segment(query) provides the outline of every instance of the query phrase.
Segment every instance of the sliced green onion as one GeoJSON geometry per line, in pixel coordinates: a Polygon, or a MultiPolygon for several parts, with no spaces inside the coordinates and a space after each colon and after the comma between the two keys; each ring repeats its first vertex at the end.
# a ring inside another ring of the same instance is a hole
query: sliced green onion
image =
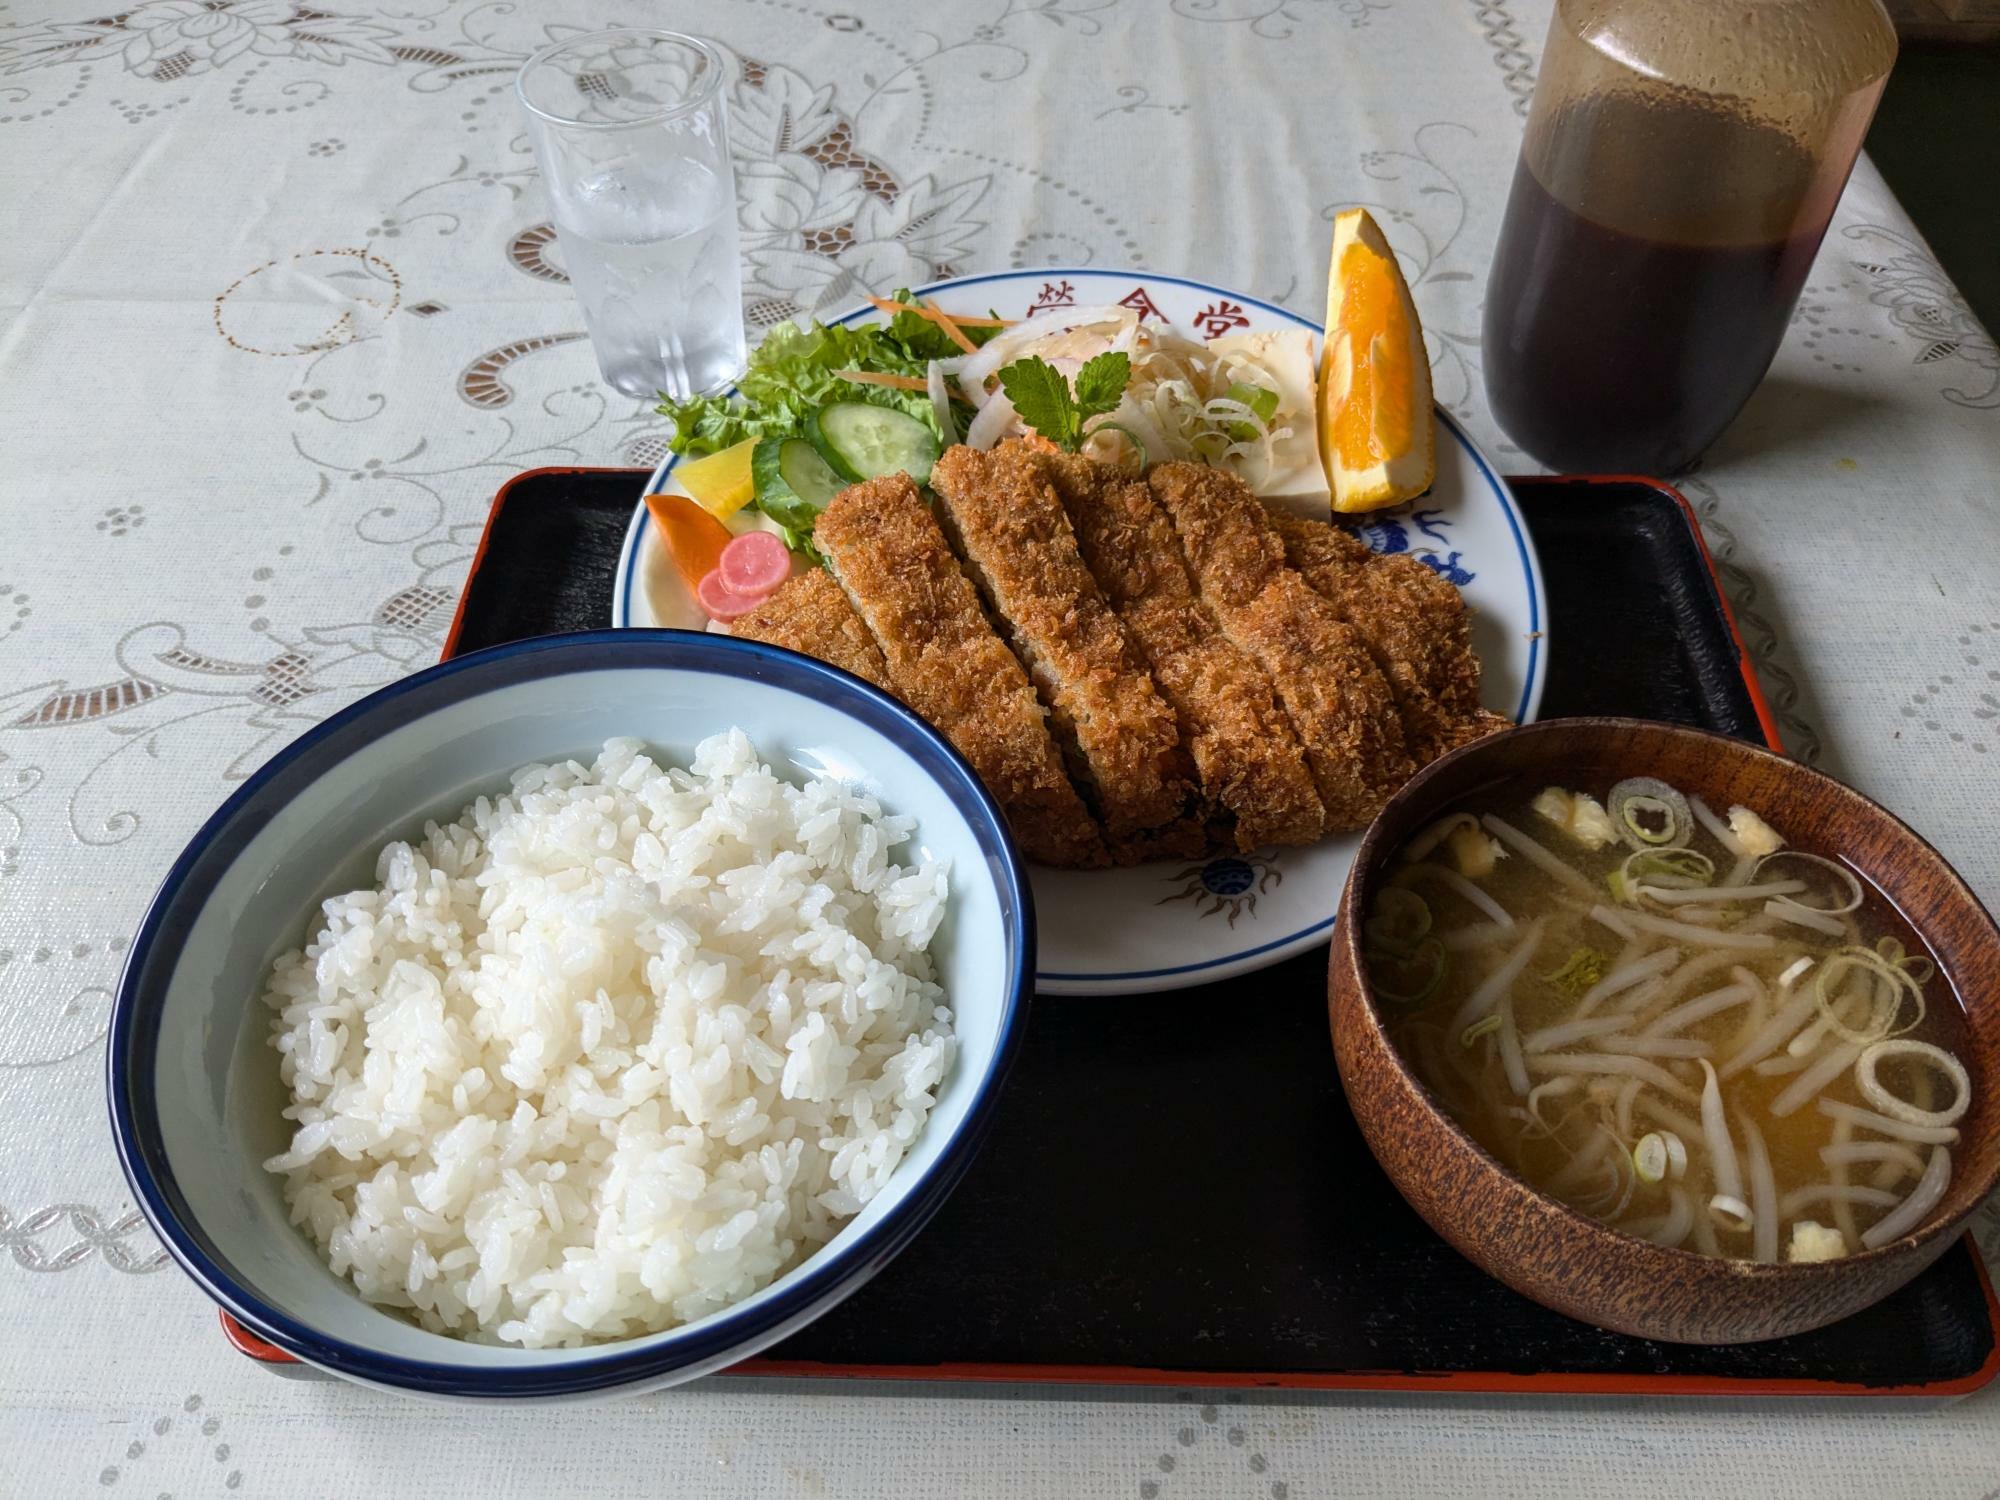
{"type": "Polygon", "coordinates": [[[1753,1227],[1754,1215],[1749,1205],[1739,1197],[1717,1193],[1710,1198],[1708,1208],[1711,1219],[1724,1229],[1734,1232],[1746,1232],[1753,1227]]]}
{"type": "Polygon", "coordinates": [[[1813,981],[1813,995],[1824,1029],[1855,1045],[1864,1045],[1903,1035],[1921,1025],[1927,1008],[1922,986],[1907,969],[1887,961],[1877,950],[1856,945],[1839,949],[1820,965],[1813,981]],[[1851,1027],[1839,1018],[1833,996],[1835,981],[1855,966],[1891,983],[1893,994],[1886,1007],[1873,998],[1871,989],[1869,1018],[1864,1030],[1851,1027]],[[1915,998],[1915,1014],[1906,1024],[1896,1025],[1905,993],[1915,998]]]}
{"type": "Polygon", "coordinates": [[[1363,931],[1373,945],[1393,955],[1413,956],[1420,942],[1431,932],[1433,917],[1427,902],[1413,890],[1393,885],[1382,888],[1376,895],[1363,931]]]}
{"type": "Polygon", "coordinates": [[[1656,1132],[1642,1136],[1633,1149],[1634,1167],[1639,1179],[1649,1184],[1656,1184],[1665,1178],[1669,1164],[1669,1154],[1664,1139],[1656,1132]]]}
{"type": "Polygon", "coordinates": [[[1706,855],[1692,848],[1636,849],[1622,864],[1621,871],[1628,890],[1645,882],[1668,888],[1691,889],[1710,886],[1714,883],[1715,863],[1706,855]]]}
{"type": "Polygon", "coordinates": [[[1239,382],[1231,385],[1224,394],[1224,399],[1241,404],[1249,409],[1255,422],[1241,421],[1227,424],[1225,430],[1233,440],[1253,443],[1266,432],[1278,408],[1279,397],[1276,391],[1252,384],[1239,382]]]}
{"type": "Polygon", "coordinates": [[[1935,1044],[1906,1039],[1878,1041],[1865,1049],[1858,1060],[1855,1072],[1857,1085],[1867,1101],[1884,1114],[1914,1126],[1929,1128],[1951,1127],[1967,1112],[1973,1099],[1968,1071],[1954,1056],[1935,1044]],[[1940,1071],[1954,1086],[1953,1102],[1944,1110],[1924,1110],[1890,1093],[1876,1075],[1881,1059],[1897,1055],[1920,1058],[1940,1071]]]}
{"type": "Polygon", "coordinates": [[[1502,1023],[1501,1018],[1498,1014],[1490,1013],[1466,1028],[1460,1036],[1461,1045],[1469,1049],[1480,1037],[1500,1031],[1502,1023]]]}
{"type": "Polygon", "coordinates": [[[1105,430],[1114,430],[1126,437],[1136,450],[1138,462],[1137,467],[1142,472],[1148,465],[1149,459],[1147,446],[1138,434],[1124,424],[1110,421],[1104,421],[1099,423],[1085,435],[1086,440],[1105,430]]]}
{"type": "Polygon", "coordinates": [[[1568,997],[1579,997],[1595,986],[1605,975],[1607,964],[1606,956],[1592,947],[1584,946],[1574,949],[1560,969],[1541,976],[1568,997]]]}
{"type": "Polygon", "coordinates": [[[1683,848],[1693,836],[1693,817],[1685,797],[1670,785],[1654,778],[1629,778],[1613,786],[1607,799],[1607,809],[1621,837],[1638,849],[1683,848]]]}
{"type": "Polygon", "coordinates": [[[1430,999],[1441,988],[1450,966],[1450,954],[1436,937],[1425,937],[1411,952],[1399,953],[1375,949],[1365,955],[1375,996],[1382,1003],[1398,1006],[1417,1006],[1430,999]]]}
{"type": "Polygon", "coordinates": [[[1668,1152],[1668,1175],[1672,1180],[1679,1181],[1685,1177],[1689,1160],[1687,1147],[1679,1134],[1671,1131],[1661,1133],[1668,1152]]]}

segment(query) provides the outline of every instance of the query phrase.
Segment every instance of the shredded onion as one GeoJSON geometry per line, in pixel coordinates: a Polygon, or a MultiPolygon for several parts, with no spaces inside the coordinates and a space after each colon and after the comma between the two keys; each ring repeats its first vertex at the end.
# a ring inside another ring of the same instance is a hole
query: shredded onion
{"type": "Polygon", "coordinates": [[[1852,871],[1830,859],[1794,849],[1781,849],[1759,859],[1753,867],[1752,879],[1762,880],[1768,867],[1779,861],[1794,861],[1806,863],[1833,873],[1848,893],[1843,904],[1827,907],[1812,906],[1802,902],[1793,903],[1807,909],[1835,916],[1851,913],[1859,909],[1863,899],[1861,883],[1852,871]]]}
{"type": "Polygon", "coordinates": [[[1707,1056],[1712,1050],[1711,1044],[1694,1038],[1622,1034],[1612,1034],[1600,1038],[1596,1045],[1609,1055],[1619,1055],[1693,1060],[1707,1056]]]}
{"type": "Polygon", "coordinates": [[[1830,1050],[1799,1075],[1769,1104],[1769,1113],[1775,1118],[1785,1118],[1816,1097],[1827,1085],[1853,1065],[1863,1049],[1858,1045],[1849,1043],[1830,1050]]]}
{"type": "Polygon", "coordinates": [[[1894,1164],[1910,1173],[1921,1174],[1926,1159],[1911,1147],[1897,1142],[1871,1142],[1845,1143],[1823,1147],[1818,1155],[1829,1166],[1868,1163],[1894,1164]]]}
{"type": "Polygon", "coordinates": [[[995,391],[978,411],[968,428],[965,439],[966,445],[976,450],[989,450],[999,442],[1016,418],[1015,407],[1003,391],[995,391]]]}
{"type": "Polygon", "coordinates": [[[1538,920],[1529,925],[1520,941],[1501,964],[1469,996],[1446,1029],[1448,1035],[1461,1035],[1470,1024],[1490,1011],[1500,995],[1511,987],[1532,957],[1541,937],[1543,923],[1538,920]]]}
{"type": "Polygon", "coordinates": [[[1524,1061],[1520,1035],[1514,1019],[1511,988],[1502,992],[1496,1004],[1496,1012],[1499,1018],[1498,1041],[1499,1052],[1509,1085],[1517,1096],[1527,1096],[1531,1087],[1524,1061]]]}
{"type": "Polygon", "coordinates": [[[1752,1257],[1761,1262],[1775,1262],[1778,1257],[1778,1241],[1779,1219],[1774,1171],[1766,1144],[1753,1119],[1740,1114],[1738,1122],[1744,1138],[1754,1220],[1752,1257]]]}
{"type": "MultiPolygon", "coordinates": [[[[1138,313],[1119,306],[1086,306],[1054,309],[1032,317],[1003,330],[974,353],[965,357],[958,370],[959,385],[973,405],[984,408],[985,383],[1003,366],[1031,351],[1029,347],[1049,335],[1107,325],[1122,328],[1138,323],[1138,313]]],[[[1105,333],[1105,343],[1108,348],[1113,334],[1105,333]]]]}
{"type": "Polygon", "coordinates": [[[1490,922],[1471,924],[1445,934],[1442,940],[1447,950],[1460,951],[1487,947],[1510,936],[1513,927],[1490,922]]]}
{"type": "Polygon", "coordinates": [[[1456,872],[1440,865],[1423,865],[1408,873],[1412,878],[1419,871],[1438,880],[1492,920],[1509,929],[1516,925],[1513,917],[1502,906],[1479,887],[1456,872]]]}
{"type": "Polygon", "coordinates": [[[1951,1158],[1949,1150],[1940,1144],[1934,1148],[1923,1176],[1907,1198],[1862,1235],[1862,1244],[1865,1249],[1876,1249],[1893,1241],[1914,1230],[1942,1199],[1950,1181],[1951,1158]]]}
{"type": "Polygon", "coordinates": [[[1669,971],[1680,962],[1682,950],[1670,947],[1615,968],[1582,996],[1573,1013],[1574,1019],[1581,1019],[1591,1013],[1603,1000],[1669,971]]]}
{"type": "Polygon", "coordinates": [[[1663,1068],[1647,1059],[1632,1056],[1566,1052],[1536,1055],[1525,1060],[1529,1073],[1577,1073],[1585,1075],[1622,1075],[1639,1078],[1673,1097],[1693,1104],[1696,1096],[1663,1068]]]}
{"type": "Polygon", "coordinates": [[[1833,1118],[1893,1138],[1925,1144],[1951,1144],[1958,1141],[1961,1133],[1954,1127],[1934,1127],[1915,1125],[1835,1100],[1820,1099],[1817,1103],[1817,1109],[1833,1118]]]}
{"type": "Polygon", "coordinates": [[[1752,1228],[1756,1219],[1751,1207],[1738,1196],[1718,1193],[1709,1198],[1709,1215],[1716,1223],[1733,1232],[1743,1232],[1752,1228]]]}
{"type": "Polygon", "coordinates": [[[1700,797],[1690,797],[1687,802],[1693,814],[1724,849],[1732,855],[1741,858],[1745,857],[1745,851],[1736,835],[1726,822],[1715,814],[1700,797]]]}
{"type": "Polygon", "coordinates": [[[1602,1017],[1574,1020],[1539,1029],[1524,1035],[1522,1045],[1525,1053],[1537,1053],[1556,1050],[1577,1041],[1617,1031],[1629,1024],[1627,1017],[1612,1015],[1602,1017]]]}
{"type": "MultiPolygon", "coordinates": [[[[1797,1033],[1813,1013],[1816,1002],[1813,993],[1802,991],[1788,999],[1743,1047],[1723,1064],[1720,1074],[1727,1078],[1762,1060],[1797,1033]]],[[[1797,970],[1795,965],[1787,973],[1797,970]]]]}
{"type": "Polygon", "coordinates": [[[1734,1199],[1740,1199],[1743,1189],[1741,1170],[1730,1133],[1715,1069],[1706,1059],[1700,1063],[1705,1082],[1700,1097],[1700,1115],[1705,1143],[1709,1153],[1712,1177],[1718,1194],[1734,1199]]]}
{"type": "Polygon", "coordinates": [[[1643,1231],[1635,1224],[1632,1231],[1664,1248],[1678,1248],[1684,1243],[1694,1223],[1693,1199],[1683,1188],[1675,1187],[1669,1191],[1670,1212],[1656,1225],[1649,1225],[1643,1231]]]}
{"type": "Polygon", "coordinates": [[[1594,898],[1597,890],[1586,877],[1530,837],[1499,818],[1489,814],[1480,819],[1484,827],[1531,862],[1576,892],[1594,898]]]}
{"type": "Polygon", "coordinates": [[[1455,813],[1440,819],[1415,835],[1403,846],[1400,857],[1404,863],[1413,864],[1423,860],[1459,827],[1478,827],[1478,820],[1469,813],[1455,813]]]}
{"type": "Polygon", "coordinates": [[[1666,888],[1644,885],[1636,888],[1636,892],[1664,905],[1693,905],[1726,904],[1763,897],[1782,896],[1805,890],[1805,882],[1782,881],[1753,886],[1666,888]]]}
{"type": "Polygon", "coordinates": [[[1768,934],[1733,931],[1714,931],[1695,925],[1631,911],[1615,912],[1601,904],[1592,907],[1588,915],[1605,926],[1611,925],[1607,918],[1619,919],[1632,928],[1678,939],[1691,945],[1752,951],[1764,951],[1776,946],[1776,940],[1768,934]]]}
{"type": "Polygon", "coordinates": [[[1893,1206],[1897,1201],[1894,1195],[1886,1191],[1858,1185],[1817,1185],[1788,1192],[1779,1203],[1780,1216],[1787,1218],[1795,1217],[1802,1210],[1822,1203],[1855,1205],[1884,1208],[1893,1206]]]}
{"type": "Polygon", "coordinates": [[[1755,999],[1757,991],[1753,986],[1738,982],[1679,1005],[1645,1027],[1644,1036],[1669,1036],[1722,1011],[1755,999]]]}
{"type": "Polygon", "coordinates": [[[1845,936],[1846,928],[1841,922],[1813,908],[1802,906],[1783,897],[1764,902],[1762,910],[1767,914],[1786,922],[1805,927],[1836,937],[1845,936]]]}
{"type": "Polygon", "coordinates": [[[944,369],[938,361],[929,361],[926,374],[926,388],[932,404],[934,414],[941,430],[945,446],[956,444],[959,439],[956,421],[951,410],[944,369]]]}

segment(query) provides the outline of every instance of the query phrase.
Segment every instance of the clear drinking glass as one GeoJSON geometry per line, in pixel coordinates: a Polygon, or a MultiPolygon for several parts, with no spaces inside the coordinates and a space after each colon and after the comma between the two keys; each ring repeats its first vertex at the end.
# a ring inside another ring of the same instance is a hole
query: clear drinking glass
{"type": "Polygon", "coordinates": [[[705,40],[668,31],[629,29],[566,38],[531,56],[516,81],[563,254],[605,381],[627,396],[684,398],[726,387],[744,367],[745,348],[735,188],[728,144],[723,59],[705,40]]]}

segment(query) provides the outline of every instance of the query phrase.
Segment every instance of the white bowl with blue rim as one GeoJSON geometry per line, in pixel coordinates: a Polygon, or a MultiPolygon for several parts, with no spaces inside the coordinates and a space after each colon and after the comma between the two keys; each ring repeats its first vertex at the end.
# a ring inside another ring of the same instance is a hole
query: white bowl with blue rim
{"type": "MultiPolygon", "coordinates": [[[[1101,872],[1030,867],[1041,922],[1037,990],[1052,994],[1141,995],[1216,981],[1263,968],[1324,943],[1362,834],[1357,829],[1304,846],[1155,862],[1101,872]]],[[[1439,407],[1435,482],[1423,498],[1355,519],[1355,533],[1376,551],[1413,557],[1458,587],[1472,612],[1473,641],[1483,669],[1482,700],[1487,708],[1526,724],[1536,718],[1545,681],[1547,606],[1539,560],[1515,498],[1497,468],[1456,418],[1439,407]]],[[[1199,336],[1301,329],[1319,338],[1317,322],[1241,291],[1153,271],[1101,266],[1015,270],[950,278],[916,289],[950,314],[1022,318],[1068,306],[1121,305],[1199,336]]],[[[676,572],[638,494],[616,576],[611,623],[622,628],[698,624],[660,606],[679,589],[676,572]]],[[[683,492],[671,453],[649,477],[646,493],[683,492]]],[[[877,321],[882,312],[866,303],[825,321],[846,324],[877,321]]]]}
{"type": "Polygon", "coordinates": [[[997,808],[959,754],[899,703],[839,670],[755,643],[661,631],[550,636],[466,656],[399,681],[326,720],[274,756],[206,823],[168,873],[145,918],[121,979],[108,1041],[108,1091],[116,1146],[141,1209],[174,1258],[226,1310],[263,1339],[303,1361],[366,1384],[439,1398],[546,1400],[655,1389],[728,1366],[778,1341],[849,1296],[911,1240],[962,1177],[985,1135],[1024,1029],[1034,967],[1034,913],[1022,869],[997,808]],[[916,844],[951,861],[951,897],[932,951],[955,1018],[958,1057],[921,1135],[884,1190],[817,1252],[757,1294],[706,1318],[657,1334],[577,1349],[523,1349],[450,1339],[365,1302],[288,1219],[279,1178],[261,1168],[291,1133],[262,990],[273,959],[301,943],[324,898],[371,883],[378,848],[499,789],[520,765],[594,753],[608,737],[635,736],[683,765],[698,740],[735,725],[783,775],[831,774],[859,783],[917,823],[916,844]]]}

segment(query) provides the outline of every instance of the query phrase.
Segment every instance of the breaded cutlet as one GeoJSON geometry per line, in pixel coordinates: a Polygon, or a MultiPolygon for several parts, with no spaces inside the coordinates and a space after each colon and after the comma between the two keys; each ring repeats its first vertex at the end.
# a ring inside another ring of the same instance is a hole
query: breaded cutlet
{"type": "Polygon", "coordinates": [[[763,603],[731,624],[732,635],[793,650],[846,670],[886,692],[894,692],[883,655],[841,588],[824,569],[815,569],[790,579],[763,603]]]}
{"type": "Polygon", "coordinates": [[[1160,692],[1177,716],[1181,737],[1194,762],[1202,792],[1236,847],[1246,852],[1266,845],[1310,843],[1322,835],[1326,816],[1299,742],[1258,663],[1221,634],[1199,602],[1171,524],[1145,484],[1079,458],[1059,454],[1038,456],[1072,524],[1085,562],[1149,666],[1160,692]]]}
{"type": "Polygon", "coordinates": [[[1068,518],[1042,470],[1023,447],[1014,444],[988,452],[955,445],[940,457],[930,478],[939,498],[937,520],[1048,708],[1050,727],[1076,780],[1114,842],[1167,824],[1185,811],[1192,791],[1173,716],[1084,563],[1068,518]]]}
{"type": "Polygon", "coordinates": [[[1000,804],[1025,854],[1055,867],[1089,867],[1107,863],[1104,840],[1065,773],[1034,690],[1021,666],[995,632],[910,477],[898,473],[855,485],[837,494],[817,520],[813,536],[838,583],[880,648],[894,692],[958,748],[1000,804]]]}
{"type": "Polygon", "coordinates": [[[1284,543],[1287,560],[1363,639],[1389,682],[1403,720],[1407,746],[1419,766],[1467,741],[1508,726],[1509,721],[1480,707],[1480,664],[1471,646],[1469,613],[1456,587],[1413,556],[1378,554],[1339,526],[1272,511],[1271,518],[1284,543]]]}
{"type": "Polygon", "coordinates": [[[1239,479],[1221,470],[1190,463],[1162,463],[1147,476],[1152,495],[1170,516],[1200,597],[1227,636],[1257,659],[1271,678],[1304,748],[1332,830],[1363,826],[1413,770],[1391,689],[1355,630],[1285,562],[1284,547],[1263,506],[1239,479]]]}

